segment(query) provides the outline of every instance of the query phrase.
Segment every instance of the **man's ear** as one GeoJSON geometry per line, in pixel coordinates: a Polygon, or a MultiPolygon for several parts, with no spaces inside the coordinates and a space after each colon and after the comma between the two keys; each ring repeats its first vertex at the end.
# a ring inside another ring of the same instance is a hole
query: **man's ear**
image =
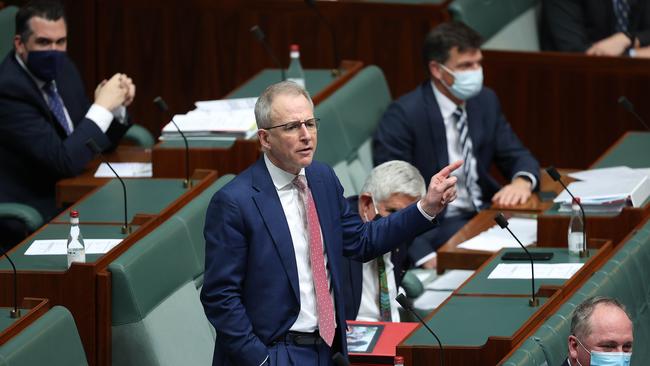
{"type": "Polygon", "coordinates": [[[434,60],[432,60],[428,62],[428,67],[430,75],[435,79],[439,80],[443,78],[442,70],[438,62],[434,60]]]}
{"type": "Polygon", "coordinates": [[[569,335],[568,340],[568,345],[569,357],[572,359],[577,359],[578,357],[578,349],[580,346],[578,343],[577,338],[573,335],[569,335]]]}
{"type": "Polygon", "coordinates": [[[374,205],[372,200],[372,196],[369,193],[365,192],[359,195],[358,204],[358,210],[360,215],[364,222],[371,220],[375,216],[374,205]]]}
{"type": "Polygon", "coordinates": [[[269,131],[262,129],[258,129],[257,134],[263,151],[269,151],[270,149],[269,135],[269,131]]]}

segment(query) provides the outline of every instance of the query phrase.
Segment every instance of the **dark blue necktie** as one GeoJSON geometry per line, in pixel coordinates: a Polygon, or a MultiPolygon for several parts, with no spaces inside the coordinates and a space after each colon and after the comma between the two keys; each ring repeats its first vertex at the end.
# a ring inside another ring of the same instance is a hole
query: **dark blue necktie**
{"type": "Polygon", "coordinates": [[[66,118],[63,102],[53,82],[51,81],[46,83],[43,87],[43,89],[46,94],[48,98],[48,105],[53,114],[66,133],[66,135],[70,135],[71,131],[66,118]]]}
{"type": "Polygon", "coordinates": [[[630,5],[628,0],[613,0],[614,11],[616,16],[616,32],[627,32],[628,30],[629,23],[630,5]]]}

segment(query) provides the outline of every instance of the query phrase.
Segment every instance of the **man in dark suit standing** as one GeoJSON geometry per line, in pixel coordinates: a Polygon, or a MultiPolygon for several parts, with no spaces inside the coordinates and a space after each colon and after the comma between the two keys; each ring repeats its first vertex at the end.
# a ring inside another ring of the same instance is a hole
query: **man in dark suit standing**
{"type": "MultiPolygon", "coordinates": [[[[104,150],[113,147],[130,125],[124,109],[134,100],[135,87],[130,78],[123,74],[116,74],[109,80],[104,81],[96,88],[94,105],[88,102],[80,76],[75,66],[66,56],[67,42],[67,27],[62,5],[52,1],[33,1],[24,6],[16,13],[16,32],[13,51],[9,53],[0,65],[0,177],[0,202],[11,202],[24,203],[37,209],[46,221],[59,212],[55,204],[55,185],[58,180],[80,174],[94,155],[86,143],[91,138],[104,150]]],[[[25,235],[18,222],[0,220],[0,228],[5,239],[10,231],[18,236],[25,235]]]]}
{"type": "Polygon", "coordinates": [[[491,89],[483,87],[482,56],[480,49],[481,37],[473,30],[459,21],[440,24],[427,35],[423,50],[424,63],[431,77],[413,91],[401,97],[390,105],[380,122],[373,141],[373,153],[375,165],[391,160],[401,160],[409,162],[418,168],[425,180],[450,162],[462,158],[466,164],[454,173],[458,178],[458,199],[449,205],[445,213],[439,217],[441,226],[418,237],[409,248],[409,253],[415,265],[430,268],[435,267],[435,251],[450,237],[481,209],[493,202],[503,205],[512,205],[526,202],[537,185],[539,166],[532,154],[523,146],[502,114],[497,96],[491,89]],[[509,183],[502,187],[489,173],[492,164],[496,165],[509,183]]]}
{"type": "Polygon", "coordinates": [[[215,194],[208,207],[204,232],[206,243],[206,261],[205,280],[201,297],[207,317],[218,332],[212,365],[257,366],[261,365],[302,366],[332,365],[332,352],[347,353],[345,338],[346,328],[340,277],[342,255],[369,260],[389,251],[406,239],[432,227],[432,220],[456,195],[455,178],[449,175],[463,163],[458,161],[446,167],[432,178],[426,195],[417,203],[378,221],[364,223],[350,209],[341,185],[332,168],[312,160],[317,143],[318,119],[314,117],[312,100],[303,88],[292,82],[283,82],[268,87],[256,102],[255,111],[258,133],[264,156],[215,194]]]}
{"type": "Polygon", "coordinates": [[[633,341],[633,325],[631,319],[624,306],[614,298],[597,296],[586,299],[574,309],[571,322],[571,333],[568,338],[569,356],[562,366],[614,365],[623,366],[629,366],[632,355],[633,341]]]}

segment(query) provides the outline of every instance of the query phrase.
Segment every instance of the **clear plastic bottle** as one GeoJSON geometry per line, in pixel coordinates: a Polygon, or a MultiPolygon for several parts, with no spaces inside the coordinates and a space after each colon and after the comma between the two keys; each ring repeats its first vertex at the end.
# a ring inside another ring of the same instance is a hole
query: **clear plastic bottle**
{"type": "Polygon", "coordinates": [[[401,356],[395,356],[394,359],[394,366],[404,366],[404,358],[401,356]]]}
{"type": "Polygon", "coordinates": [[[578,256],[583,249],[584,237],[584,225],[582,216],[580,208],[578,203],[580,202],[577,196],[572,203],[572,212],[570,221],[568,229],[568,246],[569,254],[578,256]]]}
{"type": "Polygon", "coordinates": [[[288,81],[292,81],[300,85],[304,88],[306,87],[305,80],[305,74],[300,62],[300,57],[299,46],[296,44],[292,44],[290,47],[290,63],[286,75],[288,81]]]}
{"type": "Polygon", "coordinates": [[[81,234],[79,226],[79,215],[78,211],[71,211],[70,216],[70,231],[69,236],[67,242],[67,259],[68,269],[71,266],[72,262],[78,262],[85,263],[85,247],[82,235],[81,234]]]}

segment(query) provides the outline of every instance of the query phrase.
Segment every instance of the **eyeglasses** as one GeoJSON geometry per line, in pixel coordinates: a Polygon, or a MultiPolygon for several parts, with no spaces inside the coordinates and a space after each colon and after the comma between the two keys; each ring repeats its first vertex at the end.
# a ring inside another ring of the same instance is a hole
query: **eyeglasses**
{"type": "Polygon", "coordinates": [[[318,129],[320,118],[312,118],[302,121],[293,121],[289,122],[279,125],[271,127],[265,128],[267,130],[275,129],[277,128],[281,128],[281,131],[291,134],[298,133],[303,125],[304,125],[309,132],[316,132],[318,129]]]}

